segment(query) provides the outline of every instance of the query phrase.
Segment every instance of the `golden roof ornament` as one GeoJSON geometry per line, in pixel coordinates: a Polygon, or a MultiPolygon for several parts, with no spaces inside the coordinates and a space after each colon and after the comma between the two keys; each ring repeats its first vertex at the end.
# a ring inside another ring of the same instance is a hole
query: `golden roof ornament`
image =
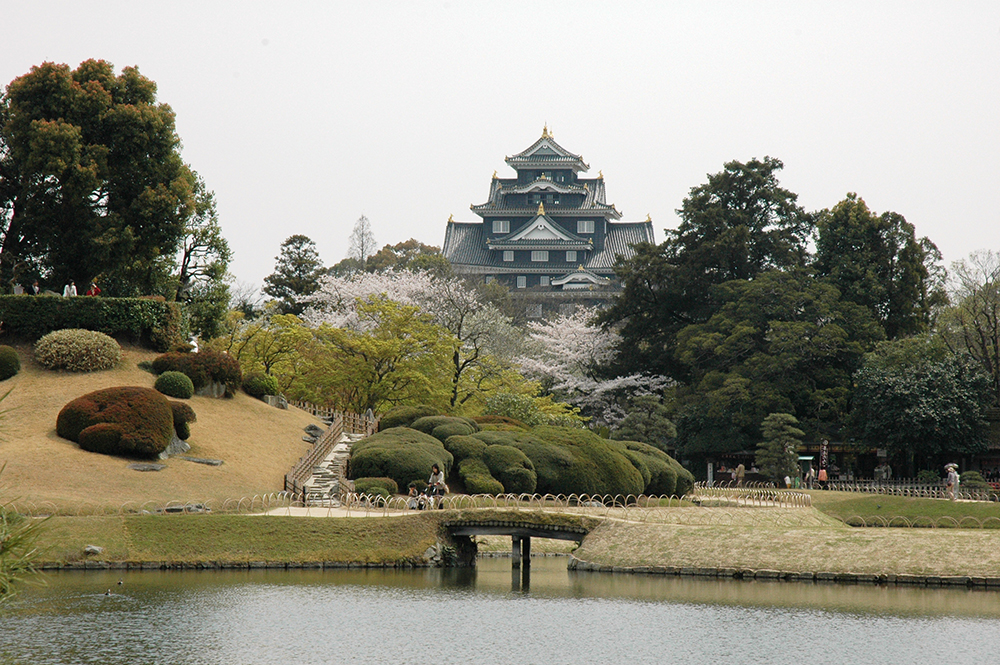
{"type": "Polygon", "coordinates": [[[537,213],[538,216],[544,216],[545,214],[544,206],[542,202],[540,202],[539,205],[537,213]]]}
{"type": "Polygon", "coordinates": [[[495,170],[492,177],[493,179],[497,179],[498,178],[497,171],[495,170]]]}
{"type": "Polygon", "coordinates": [[[645,221],[648,222],[652,222],[651,216],[648,212],[647,215],[647,217],[645,221]]]}
{"type": "Polygon", "coordinates": [[[604,178],[602,170],[600,170],[598,176],[599,179],[603,180],[604,178]]]}
{"type": "Polygon", "coordinates": [[[547,121],[543,127],[542,138],[552,138],[552,136],[547,126],[547,121]]]}
{"type": "Polygon", "coordinates": [[[450,214],[448,220],[449,223],[453,223],[453,214],[450,214]]]}

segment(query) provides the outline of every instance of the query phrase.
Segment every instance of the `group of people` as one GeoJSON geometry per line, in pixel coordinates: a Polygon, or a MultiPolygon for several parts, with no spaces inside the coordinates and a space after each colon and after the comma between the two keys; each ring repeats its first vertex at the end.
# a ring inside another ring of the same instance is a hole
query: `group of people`
{"type": "MultiPolygon", "coordinates": [[[[14,286],[14,294],[42,295],[44,291],[36,279],[26,290],[19,284],[14,286]]],[[[64,287],[62,293],[63,297],[73,297],[79,295],[74,281],[70,280],[64,287]]],[[[83,294],[87,296],[97,296],[101,294],[101,289],[97,286],[96,282],[92,282],[89,289],[83,294]]]]}
{"type": "Polygon", "coordinates": [[[439,508],[443,508],[440,498],[448,492],[448,488],[445,482],[445,476],[438,464],[434,464],[426,488],[423,493],[418,492],[415,485],[411,485],[409,489],[408,500],[407,504],[409,509],[418,510],[433,509],[436,502],[439,508]]]}

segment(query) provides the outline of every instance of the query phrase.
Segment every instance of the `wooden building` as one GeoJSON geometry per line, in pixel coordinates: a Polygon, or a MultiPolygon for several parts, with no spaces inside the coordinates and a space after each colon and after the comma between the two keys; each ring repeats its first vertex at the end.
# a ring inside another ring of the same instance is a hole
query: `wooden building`
{"type": "Polygon", "coordinates": [[[630,257],[634,254],[633,245],[640,242],[655,243],[651,219],[639,222],[622,222],[620,212],[605,200],[605,180],[600,172],[596,178],[580,177],[590,169],[580,155],[569,152],[556,142],[546,127],[539,139],[526,149],[504,160],[517,174],[512,178],[500,178],[494,172],[487,202],[470,207],[481,219],[472,223],[449,220],[442,251],[458,275],[499,282],[509,287],[513,295],[527,301],[530,315],[541,315],[543,311],[558,311],[576,304],[600,304],[612,298],[620,288],[613,269],[617,257],[630,257]]]}

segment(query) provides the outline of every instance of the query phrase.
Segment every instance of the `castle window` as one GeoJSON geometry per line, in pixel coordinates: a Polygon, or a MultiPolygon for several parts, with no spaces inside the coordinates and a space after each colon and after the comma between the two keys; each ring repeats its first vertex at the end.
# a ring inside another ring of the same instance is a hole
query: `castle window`
{"type": "Polygon", "coordinates": [[[577,233],[582,234],[593,234],[595,231],[595,222],[592,220],[578,220],[577,225],[577,233]]]}
{"type": "Polygon", "coordinates": [[[516,288],[521,289],[526,288],[526,276],[516,276],[516,288]]]}
{"type": "Polygon", "coordinates": [[[576,250],[566,251],[566,260],[569,264],[577,261],[577,254],[576,250]]]}
{"type": "Polygon", "coordinates": [[[508,262],[514,262],[514,251],[510,250],[504,250],[503,253],[503,261],[508,262]]]}
{"type": "Polygon", "coordinates": [[[548,251],[542,251],[536,250],[531,252],[531,262],[546,262],[549,260],[548,251]]]}
{"type": "Polygon", "coordinates": [[[550,286],[550,277],[544,275],[539,277],[539,285],[542,286],[546,286],[544,287],[550,286]]]}
{"type": "Polygon", "coordinates": [[[525,311],[526,311],[526,318],[533,318],[537,319],[542,317],[542,304],[534,304],[528,306],[525,311]]]}
{"type": "Polygon", "coordinates": [[[509,233],[510,227],[510,220],[494,220],[492,223],[493,234],[505,234],[509,233]]]}

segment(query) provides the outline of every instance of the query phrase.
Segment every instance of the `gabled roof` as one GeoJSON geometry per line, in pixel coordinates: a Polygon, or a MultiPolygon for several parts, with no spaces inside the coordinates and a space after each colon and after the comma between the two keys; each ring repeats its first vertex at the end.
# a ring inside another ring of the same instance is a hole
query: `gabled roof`
{"type": "Polygon", "coordinates": [[[605,286],[609,284],[610,280],[587,270],[581,265],[577,270],[557,278],[551,279],[551,286],[564,286],[568,284],[579,285],[596,285],[605,286]]]}
{"type": "Polygon", "coordinates": [[[546,125],[543,129],[541,137],[533,144],[522,152],[505,158],[506,163],[515,169],[534,168],[571,168],[576,172],[587,171],[590,167],[583,161],[581,156],[571,153],[555,142],[546,125]]]}
{"type": "Polygon", "coordinates": [[[593,241],[571,233],[563,229],[545,214],[544,205],[540,204],[536,216],[519,230],[506,236],[489,240],[488,245],[489,249],[577,249],[581,250],[592,249],[593,241]]]}

